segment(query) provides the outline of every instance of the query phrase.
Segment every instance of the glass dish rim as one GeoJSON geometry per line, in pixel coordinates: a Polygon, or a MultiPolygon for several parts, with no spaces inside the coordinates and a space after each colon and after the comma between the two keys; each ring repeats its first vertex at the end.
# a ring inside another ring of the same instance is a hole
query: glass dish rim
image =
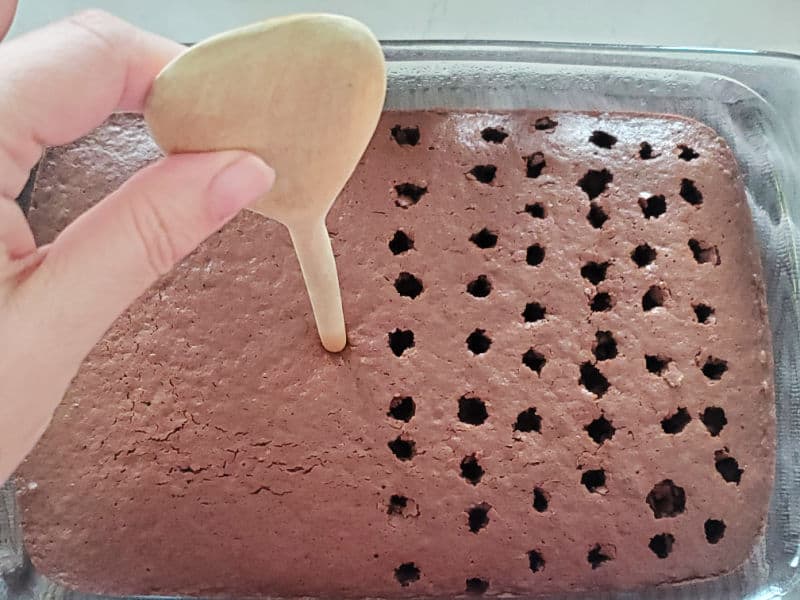
{"type": "MultiPolygon", "coordinates": [[[[456,39],[434,38],[409,39],[391,38],[380,38],[380,44],[385,47],[399,47],[408,48],[417,46],[456,47],[482,46],[488,48],[498,48],[508,46],[520,48],[587,51],[594,50],[643,53],[678,54],[693,54],[701,56],[756,57],[771,59],[786,59],[800,62],[800,52],[794,53],[786,51],[756,50],[737,48],[719,48],[700,46],[667,46],[651,45],[553,41],[504,39],[492,40],[483,40],[476,38],[456,39]]],[[[396,60],[388,57],[389,61],[396,60]]]]}

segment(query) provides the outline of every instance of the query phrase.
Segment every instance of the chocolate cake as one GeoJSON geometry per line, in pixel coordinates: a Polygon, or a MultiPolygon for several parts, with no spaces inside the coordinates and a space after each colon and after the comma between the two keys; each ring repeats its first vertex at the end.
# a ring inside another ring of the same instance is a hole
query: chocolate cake
{"type": "MultiPolygon", "coordinates": [[[[341,275],[350,346],[337,356],[321,349],[300,272],[284,227],[247,211],[213,236],[123,314],[85,361],[40,444],[19,471],[18,486],[26,549],[38,572],[71,588],[105,594],[362,598],[518,594],[527,596],[580,590],[635,589],[728,573],[748,558],[762,533],[773,478],[774,414],[771,349],[759,255],[743,188],[731,150],[712,130],[696,122],[666,115],[495,112],[385,112],[367,153],[327,219],[341,275]]],[[[159,154],[139,117],[120,114],[82,141],[46,152],[35,186],[29,217],[39,243],[50,242],[66,224],[159,154]]]]}

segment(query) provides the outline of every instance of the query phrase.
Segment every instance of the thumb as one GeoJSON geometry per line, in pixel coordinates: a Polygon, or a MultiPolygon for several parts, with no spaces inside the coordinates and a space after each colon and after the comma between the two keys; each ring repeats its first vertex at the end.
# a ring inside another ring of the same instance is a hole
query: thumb
{"type": "Polygon", "coordinates": [[[169,156],[137,173],[117,191],[79,217],[59,235],[48,250],[41,264],[17,290],[23,297],[20,303],[36,320],[36,331],[58,345],[64,359],[75,364],[62,366],[70,370],[76,369],[84,357],[122,311],[162,275],[238,212],[270,189],[274,181],[274,171],[254,155],[238,151],[169,156]]]}

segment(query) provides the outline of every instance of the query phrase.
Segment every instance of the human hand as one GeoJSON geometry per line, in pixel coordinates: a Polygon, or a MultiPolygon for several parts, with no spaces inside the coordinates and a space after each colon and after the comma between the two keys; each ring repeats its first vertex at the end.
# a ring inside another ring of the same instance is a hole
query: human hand
{"type": "MultiPolygon", "coordinates": [[[[0,284],[0,484],[7,479],[40,437],[85,356],[117,317],[135,299],[199,243],[272,186],[275,173],[257,157],[238,151],[169,156],[138,173],[117,191],[75,220],[49,246],[37,248],[31,230],[15,200],[45,146],[68,143],[101,124],[113,110],[141,111],[154,77],[183,47],[138,29],[104,13],[88,12],[0,45],[0,284]]],[[[0,38],[8,27],[17,1],[0,0],[0,38]]]]}

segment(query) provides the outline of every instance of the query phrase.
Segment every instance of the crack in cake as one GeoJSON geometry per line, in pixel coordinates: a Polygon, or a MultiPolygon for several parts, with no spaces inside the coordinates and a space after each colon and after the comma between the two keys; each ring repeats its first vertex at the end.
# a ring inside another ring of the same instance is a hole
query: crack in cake
{"type": "MultiPolygon", "coordinates": [[[[631,589],[709,577],[730,571],[747,559],[762,533],[774,473],[774,411],[771,349],[759,255],[738,167],[725,142],[703,124],[673,116],[586,113],[418,111],[385,113],[367,152],[327,219],[340,271],[350,344],[341,355],[328,355],[319,345],[299,269],[286,231],[278,224],[246,211],[201,246],[122,315],[84,362],[44,437],[17,474],[26,548],[37,571],[71,588],[113,595],[392,597],[555,593],[580,590],[631,589]]],[[[159,154],[139,117],[118,115],[85,139],[45,154],[32,197],[30,220],[39,244],[51,241],[66,224],[159,154]]]]}

